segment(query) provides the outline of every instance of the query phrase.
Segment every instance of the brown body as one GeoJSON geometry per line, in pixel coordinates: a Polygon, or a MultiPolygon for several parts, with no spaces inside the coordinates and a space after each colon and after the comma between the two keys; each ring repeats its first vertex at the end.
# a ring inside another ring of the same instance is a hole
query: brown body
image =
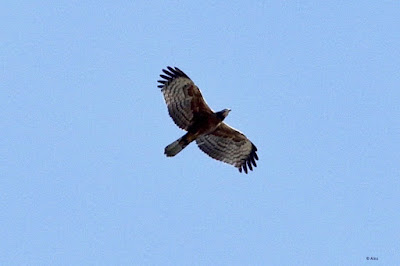
{"type": "Polygon", "coordinates": [[[197,139],[199,136],[211,133],[220,125],[222,121],[215,113],[209,114],[202,112],[197,113],[197,118],[195,122],[188,128],[188,132],[180,139],[180,143],[183,147],[184,148],[185,147],[193,141],[197,139]]]}

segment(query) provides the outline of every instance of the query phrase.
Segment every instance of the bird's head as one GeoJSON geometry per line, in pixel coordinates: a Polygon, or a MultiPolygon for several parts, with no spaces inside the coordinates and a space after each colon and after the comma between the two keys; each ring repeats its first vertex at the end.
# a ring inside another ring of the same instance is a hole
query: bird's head
{"type": "Polygon", "coordinates": [[[226,118],[231,110],[232,109],[223,109],[223,110],[216,113],[218,118],[222,119],[220,120],[222,121],[226,118]]]}

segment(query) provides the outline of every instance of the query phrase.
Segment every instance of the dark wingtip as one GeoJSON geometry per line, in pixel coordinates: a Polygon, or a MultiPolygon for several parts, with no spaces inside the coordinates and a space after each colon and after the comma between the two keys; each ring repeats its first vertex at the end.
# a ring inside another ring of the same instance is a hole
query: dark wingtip
{"type": "Polygon", "coordinates": [[[256,167],[254,159],[257,160],[259,160],[258,156],[256,152],[257,151],[257,147],[253,144],[252,145],[252,152],[250,153],[250,157],[254,162],[254,164],[256,167]]]}
{"type": "Polygon", "coordinates": [[[242,168],[246,174],[248,173],[248,169],[251,171],[253,171],[253,167],[257,167],[256,160],[258,160],[258,157],[256,152],[257,150],[256,146],[253,143],[252,145],[252,149],[250,153],[246,159],[242,161],[244,162],[242,164],[239,168],[239,171],[242,172],[242,168]]]}
{"type": "Polygon", "coordinates": [[[159,85],[158,87],[162,88],[163,87],[167,85],[168,85],[168,83],[175,79],[179,77],[183,77],[191,79],[183,72],[183,71],[176,67],[174,68],[170,66],[167,66],[166,69],[162,69],[162,71],[164,74],[162,74],[159,76],[165,80],[159,80],[158,82],[166,85],[159,85]],[[167,75],[164,75],[165,73],[167,75]]]}
{"type": "Polygon", "coordinates": [[[253,169],[251,160],[248,160],[247,163],[248,168],[252,171],[253,171],[253,169]]]}
{"type": "MultiPolygon", "coordinates": [[[[169,76],[171,76],[172,78],[173,74],[172,73],[165,69],[162,69],[163,72],[169,76]]],[[[169,67],[168,66],[168,68],[169,68],[169,67]]],[[[161,76],[161,75],[160,74],[160,76],[161,76]]]]}

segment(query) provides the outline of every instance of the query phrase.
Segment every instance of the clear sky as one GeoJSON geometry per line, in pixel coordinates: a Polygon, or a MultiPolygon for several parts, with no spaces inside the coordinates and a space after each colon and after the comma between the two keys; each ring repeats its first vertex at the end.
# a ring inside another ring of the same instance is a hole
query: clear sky
{"type": "Polygon", "coordinates": [[[3,1],[0,7],[0,265],[370,265],[400,265],[400,4],[396,1],[254,1],[154,1],[3,1]],[[164,147],[184,134],[170,119],[157,82],[161,69],[169,65],[179,67],[195,81],[212,109],[232,108],[226,123],[245,133],[259,149],[258,167],[248,175],[240,174],[234,167],[211,159],[192,144],[174,158],[165,158],[164,147]],[[379,261],[367,261],[367,257],[374,257],[379,261]]]}

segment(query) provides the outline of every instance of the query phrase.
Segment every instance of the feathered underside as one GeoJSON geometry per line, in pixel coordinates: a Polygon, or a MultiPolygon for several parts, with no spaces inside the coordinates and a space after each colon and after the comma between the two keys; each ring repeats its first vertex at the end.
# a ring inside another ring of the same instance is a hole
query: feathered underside
{"type": "Polygon", "coordinates": [[[211,157],[237,167],[240,172],[244,171],[247,175],[248,169],[252,171],[253,167],[257,167],[256,161],[258,159],[256,146],[243,134],[224,123],[222,123],[214,132],[198,137],[196,141],[200,149],[211,157]]]}
{"type": "Polygon", "coordinates": [[[169,114],[177,126],[187,131],[192,124],[196,121],[196,114],[203,113],[212,114],[213,112],[205,101],[199,89],[185,73],[178,68],[167,67],[169,70],[161,70],[167,75],[161,74],[160,77],[164,79],[157,81],[162,85],[158,85],[162,90],[169,114]]]}

